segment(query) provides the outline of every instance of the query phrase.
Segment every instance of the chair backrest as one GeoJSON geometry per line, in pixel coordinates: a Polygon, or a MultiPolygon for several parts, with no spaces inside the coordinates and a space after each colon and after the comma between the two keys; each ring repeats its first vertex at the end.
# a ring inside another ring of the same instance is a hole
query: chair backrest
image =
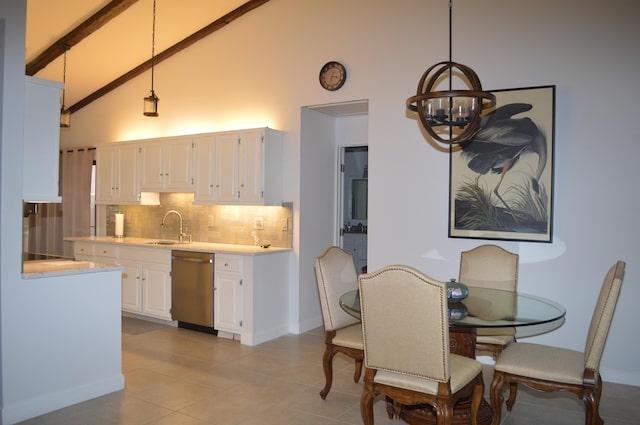
{"type": "Polygon", "coordinates": [[[469,286],[516,291],[517,287],[519,260],[519,255],[508,251],[496,245],[484,244],[470,250],[461,252],[460,259],[459,281],[469,286]]]}
{"type": "Polygon", "coordinates": [[[591,369],[598,372],[601,358],[619,296],[620,291],[625,272],[626,263],[622,261],[618,261],[609,270],[604,279],[602,286],[594,311],[587,338],[585,349],[585,368],[591,369]]]}
{"type": "Polygon", "coordinates": [[[347,292],[358,288],[358,280],[352,255],[348,253],[336,246],[331,246],[324,250],[322,254],[315,258],[315,271],[325,330],[329,331],[342,328],[359,322],[359,320],[345,312],[339,305],[339,300],[340,296],[347,292]]]}
{"type": "Polygon", "coordinates": [[[426,378],[445,383],[450,379],[448,314],[446,284],[431,278],[412,268],[400,265],[391,265],[376,271],[360,275],[359,280],[365,361],[366,367],[426,378]]]}

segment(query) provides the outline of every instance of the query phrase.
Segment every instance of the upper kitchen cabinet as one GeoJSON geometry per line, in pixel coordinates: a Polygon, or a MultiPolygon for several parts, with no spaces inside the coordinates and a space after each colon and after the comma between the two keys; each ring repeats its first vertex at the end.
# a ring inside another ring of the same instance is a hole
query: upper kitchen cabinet
{"type": "Polygon", "coordinates": [[[23,194],[23,200],[34,202],[61,202],[58,183],[59,179],[60,101],[60,92],[64,86],[60,83],[26,76],[25,81],[24,141],[23,194]]]}
{"type": "Polygon", "coordinates": [[[96,165],[97,169],[96,186],[96,204],[136,204],[140,202],[139,176],[139,163],[140,149],[137,144],[130,144],[110,143],[112,144],[103,145],[96,147],[96,165]]]}
{"type": "Polygon", "coordinates": [[[193,165],[193,146],[192,137],[188,136],[144,141],[140,142],[141,152],[141,191],[158,192],[194,192],[192,172],[193,165]]]}
{"type": "Polygon", "coordinates": [[[195,192],[194,203],[209,204],[257,205],[279,205],[282,201],[282,132],[266,128],[215,133],[195,139],[195,192]]]}

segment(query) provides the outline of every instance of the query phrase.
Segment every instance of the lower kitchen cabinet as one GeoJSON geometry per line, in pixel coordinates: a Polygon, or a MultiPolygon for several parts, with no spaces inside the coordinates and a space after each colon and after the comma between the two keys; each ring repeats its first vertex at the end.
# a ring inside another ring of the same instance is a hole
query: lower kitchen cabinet
{"type": "Polygon", "coordinates": [[[122,310],[137,313],[142,313],[142,290],[140,270],[138,263],[124,260],[120,260],[119,263],[125,267],[122,274],[122,310]]]}
{"type": "Polygon", "coordinates": [[[170,311],[171,303],[171,250],[149,249],[135,247],[115,246],[111,244],[99,244],[84,242],[74,242],[74,256],[75,260],[120,264],[125,267],[122,273],[122,310],[128,312],[166,320],[172,320],[170,311]]]}
{"type": "MultiPolygon", "coordinates": [[[[245,345],[257,345],[289,333],[289,281],[288,276],[290,251],[266,251],[257,255],[222,252],[212,249],[214,255],[214,326],[217,330],[240,335],[240,342],[245,345]]],[[[125,267],[122,277],[122,310],[137,315],[166,320],[171,320],[171,248],[151,248],[137,245],[113,242],[112,238],[98,237],[101,241],[94,242],[84,238],[69,238],[74,244],[75,259],[107,263],[117,263],[125,267]]]]}
{"type": "Polygon", "coordinates": [[[122,309],[126,311],[171,321],[171,279],[170,275],[171,269],[170,250],[149,249],[128,247],[119,247],[118,263],[122,264],[125,268],[122,281],[122,309]]]}
{"type": "Polygon", "coordinates": [[[217,255],[215,259],[214,288],[214,325],[217,330],[238,334],[241,332],[242,322],[242,290],[243,280],[241,272],[242,258],[234,256],[227,256],[217,255]]]}

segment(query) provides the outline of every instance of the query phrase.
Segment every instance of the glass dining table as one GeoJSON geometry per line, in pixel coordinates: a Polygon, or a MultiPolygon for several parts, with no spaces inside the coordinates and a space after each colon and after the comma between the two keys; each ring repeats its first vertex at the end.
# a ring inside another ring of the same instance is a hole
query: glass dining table
{"type": "MultiPolygon", "coordinates": [[[[516,337],[528,336],[553,330],[562,324],[566,311],[560,304],[551,300],[523,293],[476,287],[468,287],[468,295],[462,300],[449,300],[449,325],[450,349],[452,353],[475,358],[476,340],[476,330],[480,328],[516,328],[516,337]]],[[[436,424],[436,419],[431,406],[402,408],[401,418],[411,425],[436,424]]],[[[339,302],[342,309],[358,319],[361,313],[359,291],[353,290],[341,295],[339,302]]],[[[470,402],[461,401],[454,410],[454,424],[463,424],[470,423],[470,402]]],[[[490,405],[483,399],[478,419],[478,425],[489,425],[493,417],[490,405]]]]}

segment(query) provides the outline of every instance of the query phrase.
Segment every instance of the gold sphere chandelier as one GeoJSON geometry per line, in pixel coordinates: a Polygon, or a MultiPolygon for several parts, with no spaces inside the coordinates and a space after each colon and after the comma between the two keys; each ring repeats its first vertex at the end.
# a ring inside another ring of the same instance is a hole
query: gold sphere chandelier
{"type": "Polygon", "coordinates": [[[419,81],[416,95],[408,98],[406,104],[408,109],[418,113],[420,122],[429,135],[438,142],[451,145],[465,142],[472,139],[480,129],[480,119],[484,111],[491,109],[495,106],[496,99],[494,94],[482,90],[482,85],[476,73],[469,67],[452,61],[452,0],[449,0],[449,61],[440,62],[427,69],[419,81]],[[454,77],[462,81],[467,87],[463,89],[453,89],[453,83],[454,77]],[[437,89],[448,79],[448,90],[441,90],[437,89]]]}

